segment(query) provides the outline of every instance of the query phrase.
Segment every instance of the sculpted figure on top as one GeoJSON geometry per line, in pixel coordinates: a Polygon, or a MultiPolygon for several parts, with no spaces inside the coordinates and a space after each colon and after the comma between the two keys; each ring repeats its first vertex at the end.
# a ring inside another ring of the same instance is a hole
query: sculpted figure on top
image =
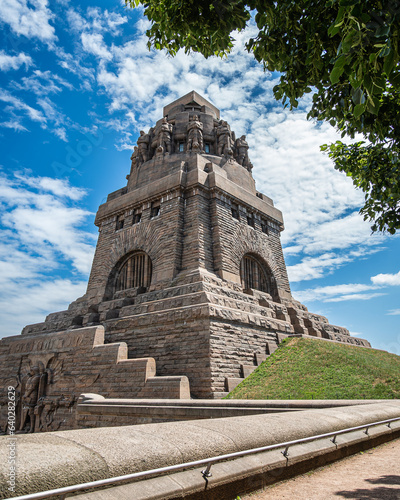
{"type": "Polygon", "coordinates": [[[131,173],[139,166],[155,156],[159,157],[165,154],[188,152],[196,152],[200,154],[212,154],[223,157],[229,162],[237,162],[249,171],[253,168],[248,156],[249,147],[244,134],[237,140],[228,123],[193,107],[189,112],[184,109],[171,117],[165,116],[160,120],[154,128],[150,128],[149,132],[140,131],[140,135],[131,157],[131,173]]]}
{"type": "Polygon", "coordinates": [[[172,133],[173,129],[173,125],[169,123],[166,117],[162,118],[162,122],[158,136],[158,152],[171,153],[172,133]]]}
{"type": "Polygon", "coordinates": [[[149,160],[149,147],[150,139],[149,134],[147,134],[142,130],[141,132],[140,130],[140,135],[137,141],[138,147],[137,164],[143,163],[149,160]]]}
{"type": "Polygon", "coordinates": [[[242,135],[241,137],[236,140],[236,159],[239,164],[245,167],[249,171],[251,171],[253,167],[249,159],[248,155],[248,151],[249,147],[245,135],[242,135]]]}
{"type": "Polygon", "coordinates": [[[226,121],[221,120],[218,125],[216,130],[217,138],[217,155],[220,156],[230,154],[229,151],[232,151],[232,137],[229,125],[226,121]]]}
{"type": "Polygon", "coordinates": [[[189,119],[189,122],[187,128],[187,151],[194,151],[203,152],[203,125],[200,121],[198,116],[196,115],[189,119]]]}
{"type": "Polygon", "coordinates": [[[131,171],[137,166],[139,165],[139,150],[137,146],[134,146],[134,150],[130,158],[131,160],[131,171]]]}

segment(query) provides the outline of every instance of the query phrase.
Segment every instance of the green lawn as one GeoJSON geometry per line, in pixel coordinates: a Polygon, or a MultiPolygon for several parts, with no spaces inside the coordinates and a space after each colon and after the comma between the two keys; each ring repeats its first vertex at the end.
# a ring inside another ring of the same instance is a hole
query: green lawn
{"type": "Polygon", "coordinates": [[[233,390],[226,398],[239,399],[384,399],[400,398],[400,356],[382,351],[331,342],[306,339],[302,338],[288,338],[281,344],[277,350],[248,377],[233,390]]]}

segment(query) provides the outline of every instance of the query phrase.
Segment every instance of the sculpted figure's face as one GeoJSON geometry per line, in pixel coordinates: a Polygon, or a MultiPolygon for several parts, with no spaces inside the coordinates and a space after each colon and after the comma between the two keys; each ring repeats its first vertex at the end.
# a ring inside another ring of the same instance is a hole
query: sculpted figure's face
{"type": "Polygon", "coordinates": [[[142,136],[146,133],[142,130],[140,132],[141,137],[142,136]]]}

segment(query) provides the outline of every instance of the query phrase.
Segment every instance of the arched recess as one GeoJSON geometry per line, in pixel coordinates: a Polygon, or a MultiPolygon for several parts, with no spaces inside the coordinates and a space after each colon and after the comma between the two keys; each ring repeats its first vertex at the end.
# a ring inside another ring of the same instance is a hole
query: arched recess
{"type": "Polygon", "coordinates": [[[240,265],[240,276],[243,289],[255,289],[269,294],[274,298],[277,292],[275,279],[268,265],[259,257],[253,254],[247,254],[243,255],[240,265]]]}
{"type": "Polygon", "coordinates": [[[148,288],[151,282],[152,274],[152,262],[148,254],[142,251],[134,251],[123,257],[112,270],[109,277],[106,291],[106,295],[109,300],[115,293],[125,290],[136,288],[142,291],[148,288]]]}

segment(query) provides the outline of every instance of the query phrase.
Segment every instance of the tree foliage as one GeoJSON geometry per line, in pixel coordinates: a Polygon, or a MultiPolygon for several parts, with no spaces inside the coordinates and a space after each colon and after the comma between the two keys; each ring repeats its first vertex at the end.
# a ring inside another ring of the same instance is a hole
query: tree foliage
{"type": "Polygon", "coordinates": [[[400,228],[400,127],[399,120],[400,98],[400,71],[399,40],[400,0],[156,0],[125,0],[127,5],[133,6],[143,5],[145,14],[152,23],[148,31],[149,45],[175,55],[180,48],[201,53],[206,57],[228,55],[234,44],[233,31],[243,30],[253,15],[259,34],[247,41],[246,48],[267,70],[281,72],[280,82],[274,89],[275,98],[292,108],[297,107],[298,101],[304,94],[313,92],[313,99],[309,117],[327,121],[341,131],[342,137],[363,134],[365,140],[348,146],[340,142],[323,148],[335,162],[335,167],[351,176],[355,185],[365,192],[364,218],[373,222],[372,231],[387,231],[393,234],[400,228]]]}

